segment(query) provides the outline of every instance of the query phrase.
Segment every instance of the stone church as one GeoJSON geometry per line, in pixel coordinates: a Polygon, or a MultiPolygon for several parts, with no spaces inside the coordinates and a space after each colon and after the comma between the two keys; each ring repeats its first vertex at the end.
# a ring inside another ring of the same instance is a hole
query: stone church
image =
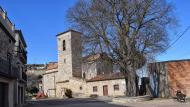
{"type": "Polygon", "coordinates": [[[69,30],[64,32],[57,35],[58,62],[51,62],[47,65],[47,69],[43,75],[43,79],[42,83],[43,91],[49,97],[54,97],[61,98],[65,96],[64,93],[66,88],[67,89],[71,89],[74,97],[84,97],[92,95],[105,96],[121,96],[125,95],[125,80],[123,75],[119,72],[114,72],[112,63],[105,60],[103,59],[107,56],[105,55],[100,53],[88,56],[82,57],[81,33],[73,30],[69,30]]]}

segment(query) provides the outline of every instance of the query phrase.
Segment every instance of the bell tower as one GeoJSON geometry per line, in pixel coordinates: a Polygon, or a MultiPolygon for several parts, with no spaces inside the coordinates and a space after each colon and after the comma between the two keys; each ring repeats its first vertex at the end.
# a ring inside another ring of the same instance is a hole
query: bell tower
{"type": "Polygon", "coordinates": [[[69,80],[70,77],[82,77],[82,71],[81,67],[82,61],[82,54],[81,37],[81,33],[77,31],[71,30],[67,30],[69,31],[66,31],[57,35],[58,54],[58,69],[57,80],[55,81],[64,81],[69,80]]]}

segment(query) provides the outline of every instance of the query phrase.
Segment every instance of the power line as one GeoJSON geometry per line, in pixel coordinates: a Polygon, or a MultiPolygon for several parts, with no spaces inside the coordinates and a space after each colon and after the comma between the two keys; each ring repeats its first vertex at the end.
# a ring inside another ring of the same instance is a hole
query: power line
{"type": "Polygon", "coordinates": [[[162,51],[159,55],[165,52],[170,48],[183,36],[190,28],[190,26],[188,26],[179,36],[176,40],[169,45],[166,49],[162,51]]]}

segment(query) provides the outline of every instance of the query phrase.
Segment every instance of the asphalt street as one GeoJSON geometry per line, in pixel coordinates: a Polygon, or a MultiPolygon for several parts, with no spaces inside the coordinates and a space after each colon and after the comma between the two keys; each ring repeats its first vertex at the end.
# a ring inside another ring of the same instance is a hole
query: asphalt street
{"type": "Polygon", "coordinates": [[[27,105],[23,106],[26,107],[123,107],[125,106],[116,105],[107,103],[107,102],[100,101],[93,99],[89,99],[90,98],[86,99],[60,99],[46,100],[30,101],[27,102],[27,105]]]}

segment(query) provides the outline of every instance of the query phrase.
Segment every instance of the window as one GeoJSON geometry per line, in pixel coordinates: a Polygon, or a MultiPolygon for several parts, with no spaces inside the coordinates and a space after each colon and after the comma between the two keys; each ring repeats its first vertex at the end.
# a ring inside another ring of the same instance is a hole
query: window
{"type": "Polygon", "coordinates": [[[11,68],[12,56],[10,53],[7,53],[7,59],[9,66],[9,70],[11,70],[11,68]]]}
{"type": "Polygon", "coordinates": [[[97,92],[98,91],[97,86],[93,86],[93,92],[97,92]]]}
{"type": "Polygon", "coordinates": [[[64,59],[64,63],[66,63],[66,59],[64,59]]]}
{"type": "Polygon", "coordinates": [[[84,71],[83,75],[83,79],[86,79],[86,75],[84,71]]]}
{"type": "Polygon", "coordinates": [[[119,85],[117,84],[115,85],[114,86],[114,91],[118,91],[119,89],[119,85]]]}
{"type": "Polygon", "coordinates": [[[82,86],[80,86],[80,90],[82,90],[82,86]]]}
{"type": "Polygon", "coordinates": [[[12,42],[10,38],[9,41],[10,45],[12,42]]]}
{"type": "Polygon", "coordinates": [[[63,51],[67,50],[66,49],[65,39],[64,41],[63,39],[63,51]]]}

